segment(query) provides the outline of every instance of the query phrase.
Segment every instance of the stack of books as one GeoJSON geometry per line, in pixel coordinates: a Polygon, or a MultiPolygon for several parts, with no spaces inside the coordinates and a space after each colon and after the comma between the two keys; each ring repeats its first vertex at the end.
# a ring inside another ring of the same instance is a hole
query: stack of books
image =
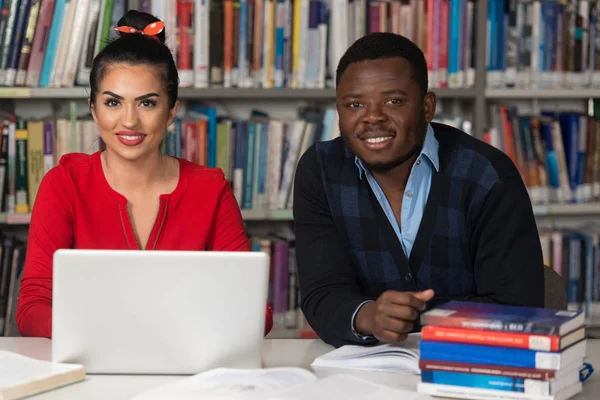
{"type": "Polygon", "coordinates": [[[583,311],[566,311],[451,301],[421,315],[422,332],[419,366],[422,374],[417,391],[435,396],[469,399],[507,399],[566,400],[583,391],[580,374],[584,367],[586,348],[584,317],[583,311]]]}

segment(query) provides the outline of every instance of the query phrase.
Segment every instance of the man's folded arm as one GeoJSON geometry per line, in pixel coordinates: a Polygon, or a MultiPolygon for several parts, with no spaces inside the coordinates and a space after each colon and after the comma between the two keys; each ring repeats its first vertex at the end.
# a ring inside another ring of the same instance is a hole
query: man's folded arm
{"type": "Polygon", "coordinates": [[[359,306],[368,300],[375,300],[363,295],[360,290],[354,268],[354,262],[345,244],[345,240],[339,236],[331,216],[319,169],[314,145],[302,157],[298,164],[295,177],[293,209],[296,244],[296,255],[301,296],[301,306],[308,323],[324,341],[336,347],[347,344],[363,344],[376,341],[369,337],[364,338],[352,330],[352,320],[359,306]]]}

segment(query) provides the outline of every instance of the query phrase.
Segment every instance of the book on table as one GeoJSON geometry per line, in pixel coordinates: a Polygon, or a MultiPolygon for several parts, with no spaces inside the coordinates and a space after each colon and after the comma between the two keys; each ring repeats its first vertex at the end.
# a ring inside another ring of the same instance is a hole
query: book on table
{"type": "Polygon", "coordinates": [[[371,346],[344,345],[315,359],[311,365],[312,368],[334,368],[356,370],[364,370],[382,372],[389,372],[409,374],[419,374],[419,343],[421,339],[420,333],[413,333],[408,335],[408,338],[404,341],[392,344],[383,344],[371,346]]]}
{"type": "Polygon", "coordinates": [[[13,352],[5,351],[0,351],[0,400],[10,400],[19,399],[67,385],[84,380],[86,375],[83,365],[57,363],[30,358],[13,352]]]}
{"type": "Polygon", "coordinates": [[[417,387],[419,392],[431,395],[453,398],[491,400],[567,400],[582,391],[580,372],[584,366],[587,348],[585,336],[584,313],[580,311],[558,310],[455,301],[451,301],[421,315],[422,337],[419,348],[421,376],[417,387]]]}
{"type": "Polygon", "coordinates": [[[483,303],[475,303],[456,301],[450,301],[420,315],[420,321],[423,326],[428,325],[469,329],[477,329],[508,332],[533,333],[543,335],[551,335],[562,336],[584,325],[585,314],[581,310],[577,311],[522,307],[483,303]]]}

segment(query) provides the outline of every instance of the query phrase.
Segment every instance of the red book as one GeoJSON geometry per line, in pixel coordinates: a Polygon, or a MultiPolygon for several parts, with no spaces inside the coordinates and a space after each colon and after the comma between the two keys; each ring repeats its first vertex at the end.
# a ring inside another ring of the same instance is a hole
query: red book
{"type": "Polygon", "coordinates": [[[188,87],[192,86],[193,78],[192,57],[193,59],[193,27],[192,23],[193,19],[193,1],[187,0],[178,0],[177,5],[178,42],[177,55],[177,66],[179,70],[180,78],[180,87],[188,87]]]}
{"type": "Polygon", "coordinates": [[[522,333],[466,329],[430,325],[422,328],[421,334],[423,340],[473,344],[504,347],[557,352],[562,350],[567,347],[584,339],[585,335],[585,328],[582,327],[563,336],[551,335],[543,335],[527,333],[522,333]]]}

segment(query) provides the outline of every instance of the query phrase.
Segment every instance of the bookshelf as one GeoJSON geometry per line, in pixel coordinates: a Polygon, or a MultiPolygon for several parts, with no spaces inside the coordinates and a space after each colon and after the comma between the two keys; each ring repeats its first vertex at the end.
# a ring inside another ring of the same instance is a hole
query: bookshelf
{"type": "MultiPolygon", "coordinates": [[[[540,205],[533,205],[533,211],[535,216],[541,218],[574,217],[593,216],[600,216],[600,203],[583,203],[581,204],[562,204],[540,205]]],[[[293,222],[293,214],[292,210],[276,210],[254,209],[242,209],[242,216],[245,221],[284,221],[293,222]]],[[[0,224],[13,225],[25,225],[29,224],[31,215],[30,213],[22,213],[14,214],[0,213],[0,224]]]]}
{"type": "MultiPolygon", "coordinates": [[[[541,218],[578,217],[600,216],[600,203],[584,203],[580,204],[563,204],[541,205],[533,205],[533,211],[535,216],[541,218]]],[[[275,210],[253,209],[242,209],[242,216],[245,221],[284,221],[293,222],[293,214],[292,210],[275,210]]],[[[29,225],[31,214],[29,213],[9,214],[5,213],[0,213],[0,224],[13,225],[29,225]]]]}
{"type": "Polygon", "coordinates": [[[485,89],[484,94],[486,100],[516,100],[520,99],[531,100],[541,99],[550,100],[585,100],[589,99],[600,98],[600,89],[590,89],[586,88],[578,89],[541,89],[537,90],[525,89],[508,88],[506,89],[485,89]]]}
{"type": "MultiPolygon", "coordinates": [[[[551,109],[575,105],[580,109],[587,110],[589,100],[600,98],[600,88],[559,89],[555,88],[541,89],[501,88],[488,87],[487,81],[488,13],[489,1],[476,1],[475,27],[476,41],[474,51],[474,82],[472,87],[458,88],[431,88],[440,100],[439,107],[445,112],[469,115],[474,136],[481,138],[490,124],[489,106],[498,103],[515,103],[527,110],[539,111],[540,104],[548,104],[551,109]]],[[[335,89],[325,83],[325,87],[295,89],[291,88],[209,87],[197,88],[185,87],[179,88],[179,99],[185,102],[217,103],[227,113],[246,115],[255,107],[274,110],[273,115],[283,118],[293,118],[299,105],[306,104],[322,107],[332,107],[335,101],[335,89]]],[[[55,105],[66,100],[85,104],[89,91],[85,86],[52,88],[44,87],[0,87],[0,102],[31,103],[33,108],[46,101],[55,105]]],[[[540,224],[553,227],[561,221],[575,220],[579,222],[600,221],[600,202],[592,202],[580,204],[535,204],[533,210],[540,224]]],[[[287,230],[293,223],[293,212],[285,207],[279,211],[260,208],[242,208],[243,219],[253,225],[267,224],[270,228],[284,225],[287,230]]],[[[31,214],[12,214],[0,213],[0,224],[26,228],[31,214]]],[[[273,334],[285,336],[297,336],[301,330],[277,330],[273,334]]],[[[425,0],[412,0],[412,3],[425,0]]]]}

